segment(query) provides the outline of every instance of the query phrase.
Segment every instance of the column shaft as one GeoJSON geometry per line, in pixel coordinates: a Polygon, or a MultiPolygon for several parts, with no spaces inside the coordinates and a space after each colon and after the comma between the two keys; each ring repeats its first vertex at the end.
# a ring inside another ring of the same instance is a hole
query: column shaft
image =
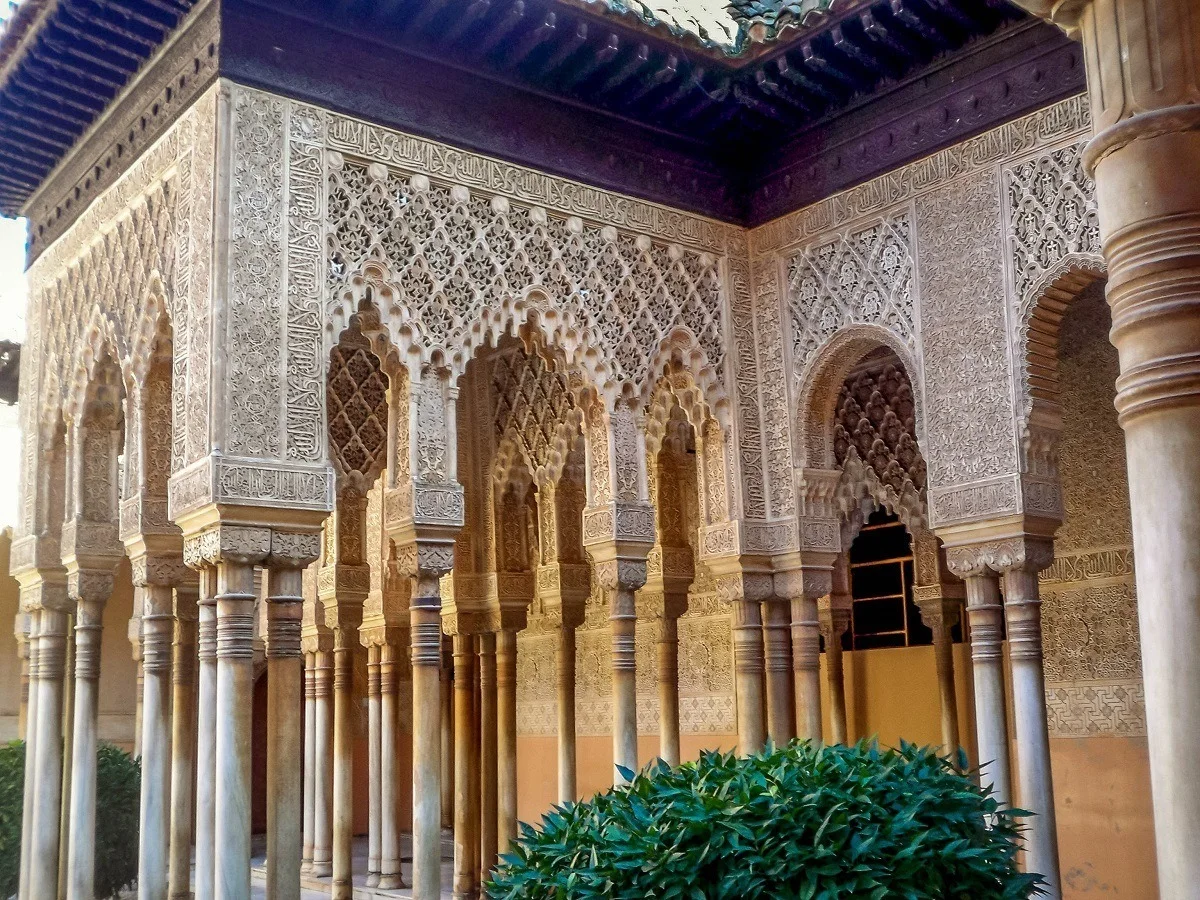
{"type": "Polygon", "coordinates": [[[75,690],[72,765],[70,776],[70,828],[68,846],[68,876],[66,897],[70,900],[93,900],[97,772],[98,683],[100,670],[101,624],[104,604],[100,600],[81,600],[77,601],[75,635],[75,690]]]}
{"type": "Polygon", "coordinates": [[[191,849],[194,820],[193,788],[196,766],[196,729],[195,686],[197,635],[195,585],[189,590],[181,587],[177,589],[177,612],[174,625],[174,641],[172,651],[172,730],[170,838],[168,892],[169,900],[191,900],[191,849]],[[185,592],[190,593],[184,609],[178,599],[185,592]]]}
{"type": "Polygon", "coordinates": [[[441,599],[437,573],[421,571],[415,579],[413,597],[410,604],[413,682],[413,900],[438,900],[441,894],[440,801],[440,723],[441,599]]]}
{"type": "Polygon", "coordinates": [[[479,839],[472,826],[471,805],[477,802],[469,790],[471,772],[479,765],[475,755],[473,694],[474,638],[471,634],[457,634],[452,637],[454,670],[453,693],[455,733],[455,747],[454,858],[453,889],[455,900],[473,900],[477,895],[476,877],[478,870],[477,857],[479,839]]]}
{"type": "Polygon", "coordinates": [[[847,745],[849,739],[845,692],[844,667],[842,641],[843,628],[826,634],[826,655],[830,702],[831,735],[833,744],[847,745]]]}
{"type": "Polygon", "coordinates": [[[762,750],[766,736],[764,717],[764,660],[763,637],[760,602],[740,598],[734,601],[734,617],[733,634],[737,712],[740,755],[750,755],[762,750]]]}
{"type": "Polygon", "coordinates": [[[942,625],[934,629],[934,646],[941,712],[941,727],[944,753],[955,754],[961,746],[959,734],[957,698],[954,670],[953,641],[949,626],[942,625]]]}
{"type": "Polygon", "coordinates": [[[1043,875],[1046,882],[1044,889],[1049,897],[1060,897],[1060,872],[1043,666],[1041,607],[1036,571],[1025,569],[1011,569],[1004,574],[1005,606],[1012,678],[1014,721],[1020,807],[1034,813],[1026,833],[1026,869],[1043,875]]]}
{"type": "Polygon", "coordinates": [[[517,761],[516,730],[517,632],[506,629],[496,635],[497,739],[497,839],[500,853],[508,853],[517,836],[517,761]]]}
{"type": "Polygon", "coordinates": [[[217,575],[215,566],[208,566],[201,571],[201,592],[198,608],[198,651],[196,785],[195,868],[195,900],[213,900],[215,893],[215,832],[217,696],[217,575]]]}
{"type": "Polygon", "coordinates": [[[441,736],[441,759],[442,763],[441,784],[442,828],[453,828],[455,804],[455,774],[456,756],[454,736],[455,728],[453,669],[452,655],[443,651],[443,660],[440,668],[442,709],[441,736]]]}
{"type": "Polygon", "coordinates": [[[380,720],[381,739],[380,752],[382,762],[380,804],[380,867],[379,888],[384,889],[396,889],[402,887],[400,852],[399,797],[399,750],[398,746],[399,722],[398,672],[397,647],[389,641],[380,648],[381,713],[380,720]]]}
{"type": "Polygon", "coordinates": [[[214,860],[216,900],[250,900],[251,810],[251,742],[252,738],[254,571],[253,565],[222,560],[218,566],[219,592],[217,599],[216,769],[214,860]]]}
{"type": "Polygon", "coordinates": [[[576,711],[575,705],[576,671],[576,641],[575,628],[569,625],[563,625],[559,627],[556,651],[557,685],[558,757],[558,786],[559,804],[577,801],[576,711]]]}
{"type": "Polygon", "coordinates": [[[350,900],[353,891],[352,870],[353,838],[353,718],[354,712],[353,679],[354,646],[357,642],[357,628],[344,625],[334,627],[334,720],[333,825],[332,900],[350,900]]]}
{"type": "Polygon", "coordinates": [[[36,753],[34,765],[34,804],[31,827],[32,837],[29,868],[29,900],[39,900],[58,896],[62,763],[63,681],[64,675],[67,614],[43,608],[39,613],[39,648],[36,753]]]}
{"type": "Polygon", "coordinates": [[[657,654],[657,683],[660,714],[660,757],[672,767],[680,764],[680,733],[678,679],[678,641],[677,618],[665,614],[660,621],[660,633],[656,648],[657,654]]]}
{"type": "Polygon", "coordinates": [[[316,782],[315,769],[316,735],[315,652],[305,652],[304,657],[304,691],[305,695],[304,718],[304,818],[301,872],[306,873],[311,871],[313,855],[315,830],[314,825],[316,782]]]}
{"type": "Polygon", "coordinates": [[[161,585],[147,585],[142,590],[144,605],[142,618],[143,636],[142,662],[143,672],[142,768],[139,845],[138,900],[163,900],[167,895],[170,834],[170,790],[171,786],[170,743],[171,727],[169,705],[171,690],[172,649],[174,629],[172,588],[161,585]]]}
{"type": "Polygon", "coordinates": [[[1010,805],[1012,797],[1008,753],[1008,737],[1001,638],[1002,610],[1000,603],[998,578],[992,574],[967,576],[966,581],[968,599],[967,612],[969,622],[975,696],[977,744],[983,784],[991,786],[995,797],[1002,805],[1010,805]]]}
{"type": "Polygon", "coordinates": [[[823,726],[821,704],[820,658],[820,629],[816,599],[802,596],[791,600],[792,657],[795,695],[797,737],[820,744],[823,737],[823,726]]]}
{"type": "Polygon", "coordinates": [[[480,874],[484,875],[494,868],[499,850],[498,813],[498,769],[497,656],[496,652],[497,640],[495,633],[479,634],[479,750],[478,783],[480,827],[480,874]]]}
{"type": "Polygon", "coordinates": [[[376,643],[367,647],[368,741],[368,848],[367,887],[378,887],[380,870],[382,779],[383,758],[382,753],[380,669],[380,647],[376,643]]]}
{"type": "Polygon", "coordinates": [[[767,734],[776,747],[787,745],[796,735],[795,706],[793,695],[793,667],[791,641],[791,618],[789,606],[786,602],[773,598],[762,603],[763,635],[766,690],[767,734]]]}
{"type": "Polygon", "coordinates": [[[33,824],[36,793],[35,769],[38,756],[37,736],[38,722],[37,708],[40,691],[40,644],[39,631],[40,611],[31,611],[30,616],[29,650],[30,694],[27,711],[26,750],[24,765],[22,829],[21,834],[21,852],[18,900],[29,900],[31,854],[33,845],[33,824]]]}
{"type": "Polygon", "coordinates": [[[638,767],[636,680],[636,619],[634,591],[621,586],[609,589],[612,667],[613,740],[614,782],[619,785],[627,782],[627,773],[637,773],[638,767]]]}
{"type": "Polygon", "coordinates": [[[315,732],[314,763],[314,838],[312,874],[319,877],[328,877],[332,874],[333,798],[333,671],[330,651],[319,651],[314,654],[315,732]]]}
{"type": "Polygon", "coordinates": [[[295,567],[272,565],[268,573],[267,624],[267,779],[266,900],[299,900],[302,848],[303,771],[297,764],[303,753],[303,660],[301,648],[303,570],[295,567]]]}

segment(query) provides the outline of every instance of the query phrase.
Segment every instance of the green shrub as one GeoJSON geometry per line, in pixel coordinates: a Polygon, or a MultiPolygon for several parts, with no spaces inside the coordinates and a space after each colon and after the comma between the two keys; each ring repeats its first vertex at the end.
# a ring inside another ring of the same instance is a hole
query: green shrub
{"type": "MultiPolygon", "coordinates": [[[[140,796],[140,764],[127,753],[110,744],[100,744],[98,751],[96,842],[95,857],[95,897],[99,900],[113,900],[137,881],[140,796]]],[[[16,893],[19,876],[25,746],[22,741],[14,741],[0,748],[0,897],[10,897],[16,893]]]]}
{"type": "Polygon", "coordinates": [[[110,744],[102,743],[98,747],[97,804],[94,887],[96,900],[112,900],[136,883],[138,866],[138,849],[140,818],[140,794],[141,772],[140,762],[128,753],[110,744]]]}
{"type": "Polygon", "coordinates": [[[524,824],[514,852],[505,856],[486,892],[492,900],[580,900],[599,898],[674,900],[789,900],[793,898],[903,898],[937,900],[1029,897],[1039,892],[1040,877],[1018,872],[1019,811],[1000,810],[995,800],[935,752],[907,745],[898,750],[881,750],[873,744],[816,748],[806,741],[744,759],[712,751],[673,770],[658,762],[628,785],[549,813],[538,830],[524,824]]]}

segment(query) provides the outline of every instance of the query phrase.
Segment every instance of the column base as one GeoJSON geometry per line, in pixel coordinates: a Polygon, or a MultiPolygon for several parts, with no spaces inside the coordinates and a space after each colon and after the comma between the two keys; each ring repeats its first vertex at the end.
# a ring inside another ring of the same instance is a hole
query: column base
{"type": "Polygon", "coordinates": [[[313,865],[311,860],[302,860],[301,866],[301,870],[300,870],[302,874],[311,874],[313,865]]]}
{"type": "Polygon", "coordinates": [[[376,888],[380,886],[380,874],[377,872],[369,872],[365,884],[369,888],[376,888]]]}
{"type": "Polygon", "coordinates": [[[455,891],[453,894],[453,900],[479,900],[479,894],[477,891],[465,892],[455,891]]]}
{"type": "Polygon", "coordinates": [[[332,877],[332,862],[320,862],[314,861],[309,871],[312,876],[320,878],[332,877]]]}
{"type": "Polygon", "coordinates": [[[331,900],[353,900],[354,887],[352,881],[334,881],[331,886],[331,900]]]}
{"type": "Polygon", "coordinates": [[[397,890],[405,887],[401,875],[397,874],[394,875],[380,874],[377,887],[382,890],[397,890]]]}

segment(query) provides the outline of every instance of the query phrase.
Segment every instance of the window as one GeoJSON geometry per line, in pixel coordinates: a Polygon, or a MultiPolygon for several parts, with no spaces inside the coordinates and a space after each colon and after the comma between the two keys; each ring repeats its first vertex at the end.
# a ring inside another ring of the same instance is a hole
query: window
{"type": "MultiPolygon", "coordinates": [[[[905,526],[895,516],[877,510],[864,526],[849,551],[851,592],[853,600],[851,622],[843,641],[844,649],[853,650],[932,645],[932,632],[924,625],[913,599],[914,564],[911,538],[905,526]]],[[[959,641],[959,627],[955,626],[954,639],[959,641]]]]}

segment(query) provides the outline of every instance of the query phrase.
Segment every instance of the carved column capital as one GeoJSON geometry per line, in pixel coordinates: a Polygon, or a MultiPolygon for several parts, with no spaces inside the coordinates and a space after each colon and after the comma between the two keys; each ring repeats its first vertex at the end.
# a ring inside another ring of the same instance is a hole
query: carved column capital
{"type": "Polygon", "coordinates": [[[1045,538],[1022,535],[947,548],[946,555],[948,567],[957,576],[964,579],[989,573],[999,575],[1012,570],[1028,570],[1036,573],[1050,566],[1053,561],[1053,542],[1045,538]]]}
{"type": "Polygon", "coordinates": [[[321,546],[321,533],[312,531],[289,531],[272,529],[271,533],[269,554],[265,561],[267,565],[301,569],[309,565],[319,557],[321,546]]]}
{"type": "Polygon", "coordinates": [[[271,528],[263,526],[234,525],[219,523],[208,527],[198,532],[185,535],[184,540],[183,557],[185,564],[192,568],[199,568],[224,562],[240,563],[250,565],[261,564],[271,551],[271,528]]]}

